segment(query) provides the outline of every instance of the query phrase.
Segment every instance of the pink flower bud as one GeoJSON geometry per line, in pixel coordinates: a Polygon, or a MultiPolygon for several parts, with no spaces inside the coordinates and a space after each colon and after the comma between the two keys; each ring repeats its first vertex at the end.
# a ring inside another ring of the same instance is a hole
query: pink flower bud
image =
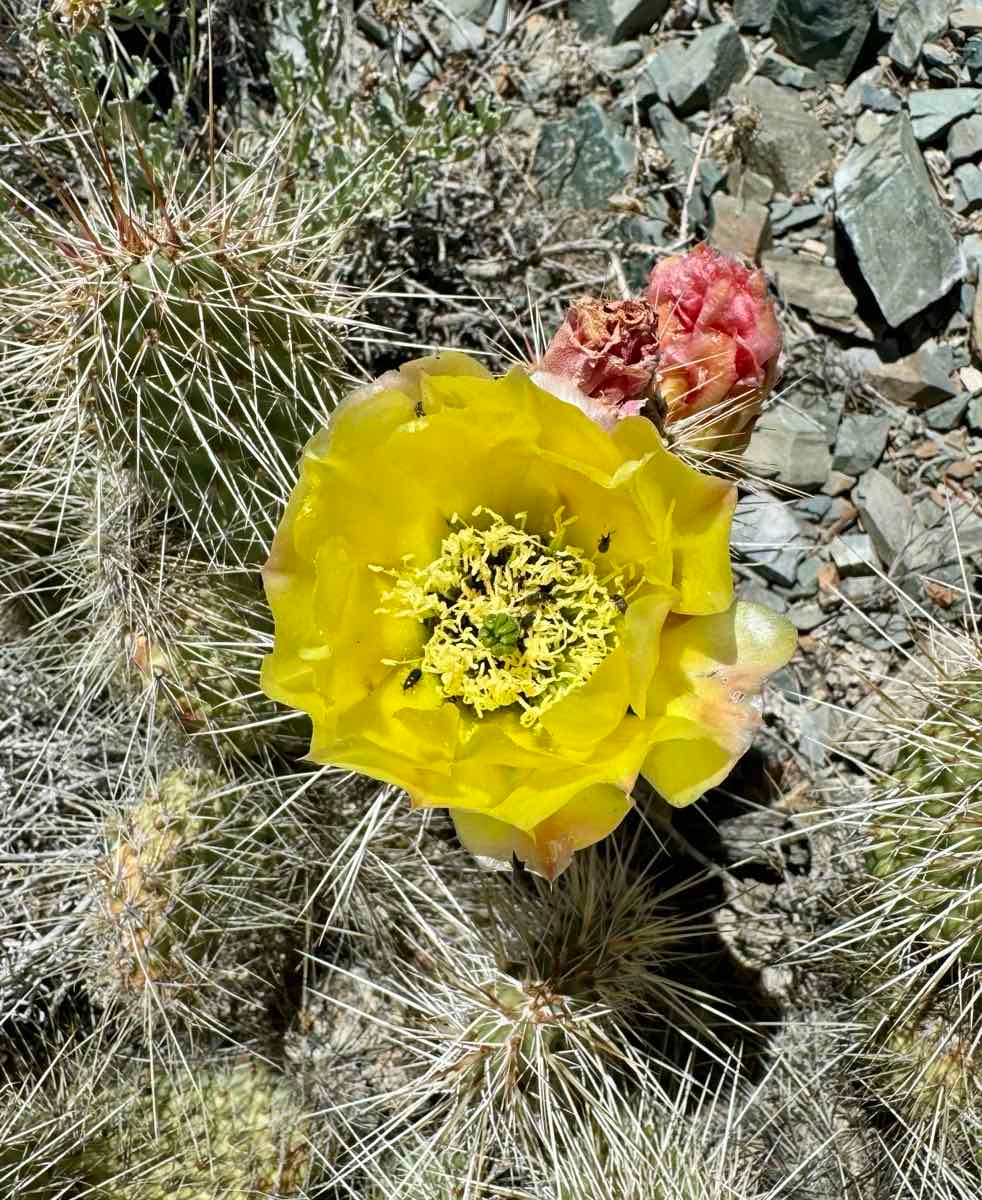
{"type": "Polygon", "coordinates": [[[657,313],[653,306],[644,300],[604,301],[586,298],[572,305],[562,326],[554,336],[531,378],[538,386],[580,407],[604,428],[609,430],[623,417],[639,413],[649,395],[658,361],[657,313]]]}
{"type": "Polygon", "coordinates": [[[667,410],[666,427],[696,414],[706,414],[692,440],[697,449],[739,452],[746,447],[764,401],[778,375],[777,363],[783,341],[772,303],[768,299],[765,275],[701,244],[686,254],[668,258],[654,266],[645,295],[658,312],[659,348],[659,392],[667,410]]]}

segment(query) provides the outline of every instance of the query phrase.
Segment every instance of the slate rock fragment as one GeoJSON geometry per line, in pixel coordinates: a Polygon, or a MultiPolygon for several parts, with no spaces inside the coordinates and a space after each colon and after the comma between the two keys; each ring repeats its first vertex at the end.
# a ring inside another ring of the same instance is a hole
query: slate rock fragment
{"type": "Polygon", "coordinates": [[[961,250],[950,230],[906,115],[901,113],[886,124],[877,139],[867,146],[854,148],[833,176],[837,219],[850,240],[859,266],[889,326],[896,327],[948,293],[965,274],[961,250]]]}
{"type": "Polygon", "coordinates": [[[748,85],[734,89],[733,98],[749,104],[759,111],[759,121],[747,154],[747,165],[772,181],[778,191],[788,194],[806,190],[829,164],[833,156],[832,148],[824,129],[815,117],[807,110],[794,90],[778,86],[768,79],[755,77],[748,85]]]}
{"type": "Polygon", "coordinates": [[[911,72],[916,69],[925,44],[941,36],[948,30],[950,0],[905,0],[897,15],[893,33],[887,52],[894,63],[905,71],[911,72]]]}
{"type": "Polygon", "coordinates": [[[982,207],[982,168],[975,163],[967,162],[956,167],[953,173],[955,186],[954,193],[954,203],[957,210],[966,215],[973,213],[982,207]]]}
{"type": "Polygon", "coordinates": [[[572,0],[568,7],[569,15],[583,33],[607,38],[612,43],[624,41],[648,32],[663,17],[669,6],[669,0],[572,0]]]}
{"type": "Polygon", "coordinates": [[[797,63],[812,67],[828,82],[844,82],[850,75],[871,26],[876,8],[875,0],[777,0],[770,29],[779,51],[797,63]]]}
{"type": "Polygon", "coordinates": [[[788,506],[768,495],[746,496],[738,503],[733,520],[733,546],[738,553],[752,564],[761,577],[780,586],[791,586],[795,581],[797,566],[807,549],[803,528],[788,506]]]}
{"type": "Polygon", "coordinates": [[[673,75],[669,89],[671,102],[680,115],[685,116],[709,107],[727,93],[732,85],[747,72],[749,61],[743,42],[735,25],[729,22],[722,22],[703,31],[691,42],[685,53],[673,62],[673,75]]]}
{"type": "Polygon", "coordinates": [[[580,102],[571,115],[543,126],[532,169],[543,194],[567,205],[586,208],[603,208],[610,196],[622,189],[635,166],[635,151],[632,143],[618,134],[612,121],[595,101],[588,99],[580,102]]]}
{"type": "Polygon", "coordinates": [[[887,400],[917,411],[923,411],[948,400],[955,394],[949,379],[950,371],[942,357],[925,345],[910,355],[891,362],[876,362],[867,367],[864,373],[865,381],[887,400]]]}
{"type": "Polygon", "coordinates": [[[982,115],[976,114],[958,121],[951,128],[948,135],[947,150],[949,161],[954,165],[982,156],[982,115]]]}
{"type": "Polygon", "coordinates": [[[885,415],[847,414],[840,423],[832,465],[837,470],[853,476],[861,475],[875,465],[884,453],[891,425],[891,418],[885,415]]]}
{"type": "Polygon", "coordinates": [[[943,133],[956,121],[978,111],[980,107],[980,91],[974,88],[948,88],[913,92],[909,95],[908,102],[913,133],[918,142],[929,142],[943,133]]]}

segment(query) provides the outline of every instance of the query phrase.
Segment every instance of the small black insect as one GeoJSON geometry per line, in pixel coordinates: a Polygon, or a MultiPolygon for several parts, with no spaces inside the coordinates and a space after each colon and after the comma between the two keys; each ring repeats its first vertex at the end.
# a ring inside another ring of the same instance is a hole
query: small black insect
{"type": "Polygon", "coordinates": [[[408,690],[415,686],[422,677],[422,672],[420,668],[413,668],[408,674],[403,682],[402,686],[404,691],[408,690]]]}
{"type": "Polygon", "coordinates": [[[598,552],[602,554],[608,552],[613,534],[613,530],[603,533],[598,541],[597,548],[598,552]]]}
{"type": "Polygon", "coordinates": [[[628,604],[624,596],[616,594],[611,597],[612,602],[617,610],[622,614],[626,613],[628,606],[628,604]]]}
{"type": "Polygon", "coordinates": [[[414,414],[417,419],[424,417],[424,409],[422,400],[417,400],[414,407],[414,414]]]}
{"type": "Polygon", "coordinates": [[[521,617],[519,621],[519,627],[523,630],[529,629],[536,619],[536,614],[533,612],[526,612],[521,617]]]}

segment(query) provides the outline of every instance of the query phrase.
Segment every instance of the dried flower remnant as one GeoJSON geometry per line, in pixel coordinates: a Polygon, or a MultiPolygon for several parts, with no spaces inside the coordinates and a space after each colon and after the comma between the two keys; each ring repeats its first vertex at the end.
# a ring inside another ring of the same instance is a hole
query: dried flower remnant
{"type": "Polygon", "coordinates": [[[570,307],[565,320],[532,373],[533,382],[562,399],[574,403],[608,431],[620,419],[640,412],[651,390],[658,361],[657,310],[645,300],[604,301],[585,297],[570,307]]]}
{"type": "Polygon", "coordinates": [[[54,0],[51,11],[64,22],[70,25],[74,32],[78,32],[90,25],[95,24],[111,6],[108,0],[54,0]]]}
{"type": "Polygon", "coordinates": [[[693,470],[667,452],[653,424],[639,416],[623,418],[607,433],[574,407],[534,385],[521,369],[497,380],[466,355],[450,353],[408,364],[348,398],[306,448],[300,477],[275,538],[263,578],[275,621],[274,649],[263,665],[262,684],[269,695],[312,715],[311,759],[364,772],[406,789],[416,806],[449,808],[463,843],[477,855],[507,863],[513,854],[550,879],[566,868],[574,852],[607,836],[630,810],[635,779],[641,773],[674,805],[687,805],[724,777],[747,747],[759,717],[756,701],[765,677],[789,658],[796,638],[789,623],[762,606],[734,603],[728,544],[735,488],[693,470]]]}
{"type": "Polygon", "coordinates": [[[777,378],[782,338],[764,275],[702,244],[685,254],[665,259],[653,268],[647,288],[647,299],[657,308],[659,349],[658,384],[668,428],[697,415],[691,439],[693,449],[737,454],[745,449],[763,404],[777,378]]]}

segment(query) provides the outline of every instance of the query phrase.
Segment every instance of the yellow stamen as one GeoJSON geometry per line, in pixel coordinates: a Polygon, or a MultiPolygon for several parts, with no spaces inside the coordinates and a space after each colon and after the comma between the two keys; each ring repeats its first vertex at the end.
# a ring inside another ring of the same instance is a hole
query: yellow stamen
{"type": "Polygon", "coordinates": [[[437,676],[444,696],[467,703],[478,715],[511,705],[522,707],[522,724],[534,727],[544,711],[587,681],[617,644],[623,601],[619,596],[620,576],[599,579],[591,559],[576,547],[565,547],[565,531],[572,522],[556,513],[551,539],[525,531],[525,513],[518,513],[511,524],[493,511],[478,507],[471,516],[482,519],[483,529],[463,522],[455,513],[438,557],[426,567],[415,568],[409,563],[390,573],[396,584],[384,595],[380,611],[418,619],[431,630],[418,665],[422,673],[437,676]]]}

